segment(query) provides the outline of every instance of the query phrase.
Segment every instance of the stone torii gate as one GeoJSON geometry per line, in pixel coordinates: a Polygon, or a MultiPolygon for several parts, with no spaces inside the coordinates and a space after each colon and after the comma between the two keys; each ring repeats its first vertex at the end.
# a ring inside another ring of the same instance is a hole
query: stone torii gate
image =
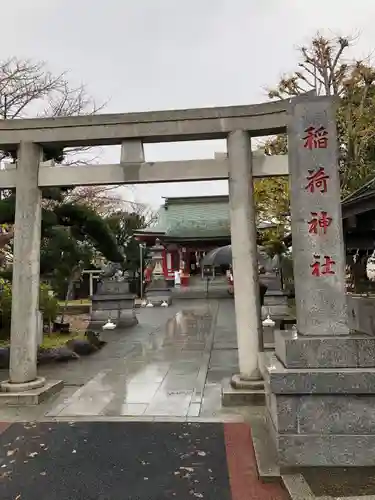
{"type": "Polygon", "coordinates": [[[240,373],[245,378],[258,380],[260,376],[258,368],[258,339],[261,328],[256,258],[255,217],[252,196],[252,176],[288,175],[287,156],[276,157],[256,156],[252,163],[250,136],[283,132],[287,124],[286,103],[281,102],[247,106],[105,115],[0,121],[0,149],[17,151],[16,167],[0,171],[0,189],[16,188],[16,199],[10,365],[9,381],[1,385],[4,392],[19,393],[31,390],[43,390],[47,381],[37,376],[36,358],[37,348],[37,329],[36,312],[38,308],[41,219],[41,187],[150,183],[229,179],[234,272],[236,283],[236,319],[238,335],[240,373]],[[228,159],[145,163],[143,143],[214,139],[227,138],[228,159]],[[41,162],[43,149],[83,146],[117,145],[121,143],[121,158],[119,164],[82,166],[46,166],[41,162]]]}
{"type": "MultiPolygon", "coordinates": [[[[348,336],[345,290],[344,257],[337,157],[337,144],[334,109],[330,98],[307,95],[300,99],[245,106],[88,116],[0,121],[0,149],[18,151],[16,168],[0,171],[0,189],[16,188],[16,200],[10,366],[9,381],[2,384],[2,390],[16,395],[48,390],[49,383],[36,375],[37,323],[41,221],[41,188],[51,186],[149,183],[229,179],[230,211],[239,365],[239,381],[256,386],[263,373],[271,431],[275,436],[281,464],[286,465],[316,465],[318,459],[326,465],[345,462],[343,454],[333,457],[330,446],[351,448],[351,465],[374,465],[375,434],[371,418],[354,427],[349,425],[349,416],[361,417],[367,403],[356,399],[357,394],[375,394],[375,362],[364,355],[367,349],[374,349],[373,338],[348,336]],[[253,176],[288,175],[288,160],[287,156],[253,157],[251,150],[251,137],[282,133],[289,132],[289,159],[291,182],[293,244],[298,336],[291,338],[282,337],[276,344],[276,355],[258,362],[261,331],[255,219],[253,196],[253,176]],[[143,144],[149,143],[226,138],[228,155],[225,159],[150,163],[144,161],[143,144]],[[46,166],[40,163],[43,149],[121,144],[120,164],[83,166],[46,166]],[[360,445],[363,425],[369,446],[366,457],[353,456],[355,447],[360,445]],[[330,408],[336,404],[343,419],[332,420],[330,408]],[[316,430],[314,412],[324,416],[324,423],[316,430]],[[311,420],[302,424],[299,420],[300,410],[311,420]],[[352,394],[346,400],[342,396],[345,392],[352,394]]],[[[375,395],[368,400],[375,407],[375,395]]]]}

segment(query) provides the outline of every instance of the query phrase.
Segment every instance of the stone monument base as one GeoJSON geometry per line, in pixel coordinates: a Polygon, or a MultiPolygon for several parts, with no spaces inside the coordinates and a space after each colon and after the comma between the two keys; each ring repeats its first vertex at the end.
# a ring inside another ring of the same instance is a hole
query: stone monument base
{"type": "Polygon", "coordinates": [[[260,363],[265,382],[267,414],[268,424],[276,446],[280,467],[329,466],[375,466],[375,337],[357,334],[333,337],[316,337],[298,336],[290,332],[281,332],[275,339],[275,353],[262,353],[260,363]]]}
{"type": "Polygon", "coordinates": [[[121,329],[128,328],[134,326],[138,324],[138,320],[135,309],[112,310],[110,309],[108,310],[102,310],[92,311],[92,312],[89,324],[87,328],[89,330],[98,331],[102,331],[103,325],[107,323],[108,319],[110,318],[112,322],[116,324],[116,329],[121,329]]]}
{"type": "Polygon", "coordinates": [[[266,306],[283,305],[288,306],[288,294],[281,290],[272,290],[268,289],[265,294],[264,299],[264,305],[266,306]]]}
{"type": "Polygon", "coordinates": [[[161,306],[165,302],[168,306],[172,304],[172,297],[171,290],[167,288],[151,288],[153,289],[149,289],[146,293],[146,298],[147,302],[152,304],[154,306],[161,306]]]}
{"type": "Polygon", "coordinates": [[[125,281],[119,281],[103,280],[99,285],[96,295],[92,296],[92,308],[88,330],[101,331],[103,326],[109,319],[116,324],[116,329],[128,328],[138,324],[135,308],[135,295],[129,292],[129,283],[125,281]]]}

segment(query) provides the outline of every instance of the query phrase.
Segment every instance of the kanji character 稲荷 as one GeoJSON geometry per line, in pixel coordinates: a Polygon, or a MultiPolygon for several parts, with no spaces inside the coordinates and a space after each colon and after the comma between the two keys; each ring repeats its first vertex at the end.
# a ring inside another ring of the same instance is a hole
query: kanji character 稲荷
{"type": "Polygon", "coordinates": [[[303,137],[304,143],[304,148],[311,149],[309,150],[316,149],[326,149],[328,145],[328,133],[325,127],[322,126],[318,127],[311,126],[304,130],[307,136],[303,137]]]}
{"type": "Polygon", "coordinates": [[[320,167],[314,172],[313,170],[309,170],[310,175],[305,178],[309,181],[305,188],[305,189],[310,191],[310,193],[314,193],[316,189],[323,193],[327,193],[327,180],[329,179],[329,175],[326,174],[324,167],[320,167]]]}

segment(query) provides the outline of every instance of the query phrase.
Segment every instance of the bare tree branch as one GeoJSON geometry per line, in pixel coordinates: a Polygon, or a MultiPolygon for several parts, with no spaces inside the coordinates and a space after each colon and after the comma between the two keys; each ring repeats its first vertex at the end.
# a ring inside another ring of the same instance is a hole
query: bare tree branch
{"type": "Polygon", "coordinates": [[[129,206],[128,212],[135,213],[144,218],[145,224],[145,228],[149,227],[153,224],[158,220],[159,212],[154,210],[146,204],[134,202],[128,202],[129,206]]]}
{"type": "MultiPolygon", "coordinates": [[[[272,99],[282,99],[301,94],[312,88],[316,89],[317,95],[330,95],[340,97],[340,105],[337,112],[338,144],[340,155],[339,166],[340,170],[342,193],[347,195],[374,176],[375,161],[374,157],[375,145],[375,128],[374,124],[375,106],[375,69],[369,58],[365,60],[345,60],[347,49],[353,45],[355,39],[347,37],[326,38],[318,33],[312,40],[308,47],[299,48],[300,56],[299,69],[287,77],[283,76],[275,88],[268,90],[268,96],[272,99]]],[[[278,154],[287,152],[287,141],[285,136],[280,136],[266,142],[265,154],[278,154]]]]}
{"type": "Polygon", "coordinates": [[[276,88],[268,90],[268,94],[270,98],[276,98],[280,99],[304,93],[312,88],[316,90],[317,94],[332,95],[340,95],[343,91],[343,87],[344,83],[351,71],[353,66],[343,61],[344,51],[352,45],[353,39],[346,37],[340,37],[328,39],[318,33],[313,39],[309,47],[300,47],[301,61],[298,65],[302,71],[297,71],[288,77],[282,78],[276,88]]]}
{"type": "MultiPolygon", "coordinates": [[[[66,73],[62,73],[55,75],[50,72],[46,64],[42,61],[34,61],[27,59],[20,59],[13,57],[0,62],[0,119],[7,119],[26,118],[36,116],[47,117],[68,116],[88,114],[95,114],[103,109],[105,103],[98,105],[88,92],[85,86],[72,87],[69,83],[66,73]]],[[[79,163],[78,159],[72,159],[72,155],[77,157],[80,153],[88,153],[91,148],[70,148],[65,151],[57,151],[55,160],[59,162],[67,156],[67,164],[79,163]]],[[[0,152],[0,161],[11,154],[9,152],[0,152]]]]}
{"type": "Polygon", "coordinates": [[[113,186],[84,186],[73,189],[70,193],[66,195],[65,200],[71,203],[83,204],[93,209],[102,216],[106,216],[113,212],[122,208],[126,203],[116,191],[113,186]]]}

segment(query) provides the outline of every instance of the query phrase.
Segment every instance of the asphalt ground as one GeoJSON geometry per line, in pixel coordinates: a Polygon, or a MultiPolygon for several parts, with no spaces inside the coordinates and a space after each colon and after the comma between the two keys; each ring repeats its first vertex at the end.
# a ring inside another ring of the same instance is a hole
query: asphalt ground
{"type": "Polygon", "coordinates": [[[120,422],[40,422],[30,423],[0,424],[0,500],[145,500],[190,499],[240,500],[251,499],[283,500],[288,497],[278,484],[262,484],[257,476],[249,428],[246,424],[236,423],[120,422]]]}

